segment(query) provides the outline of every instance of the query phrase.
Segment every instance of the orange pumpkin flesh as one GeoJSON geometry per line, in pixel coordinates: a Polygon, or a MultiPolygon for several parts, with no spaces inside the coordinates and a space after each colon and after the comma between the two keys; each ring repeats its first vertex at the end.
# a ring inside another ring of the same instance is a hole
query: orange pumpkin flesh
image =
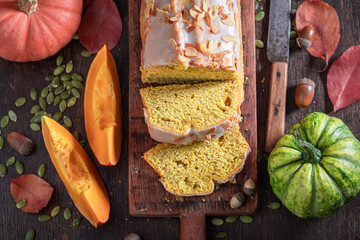
{"type": "Polygon", "coordinates": [[[88,141],[94,153],[100,164],[105,165],[116,165],[120,157],[121,150],[122,130],[121,97],[119,80],[115,63],[113,57],[105,45],[98,53],[92,63],[87,78],[84,99],[84,111],[85,125],[88,141]]]}
{"type": "Polygon", "coordinates": [[[4,1],[0,0],[0,57],[13,61],[21,62],[36,61],[44,59],[55,54],[70,41],[80,25],[81,19],[83,1],[81,0],[8,0],[4,1]]]}
{"type": "Polygon", "coordinates": [[[81,213],[92,225],[96,227],[106,222],[109,218],[110,206],[108,194],[101,178],[95,166],[87,154],[74,137],[64,128],[54,120],[45,116],[43,116],[41,120],[42,126],[42,131],[45,144],[51,159],[60,177],[75,205],[81,213]]]}

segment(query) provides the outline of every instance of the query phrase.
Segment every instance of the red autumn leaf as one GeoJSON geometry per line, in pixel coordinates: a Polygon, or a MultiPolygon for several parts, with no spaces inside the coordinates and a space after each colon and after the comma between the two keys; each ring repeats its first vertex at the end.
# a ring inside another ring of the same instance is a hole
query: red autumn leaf
{"type": "Polygon", "coordinates": [[[10,187],[11,194],[16,203],[21,199],[26,199],[26,205],[21,208],[22,211],[32,213],[37,213],[48,204],[54,190],[50,185],[50,184],[45,181],[39,177],[35,175],[32,174],[22,175],[15,179],[8,178],[11,182],[10,187]]]}
{"type": "Polygon", "coordinates": [[[121,18],[116,5],[113,0],[95,0],[87,10],[83,18],[80,26],[78,32],[81,44],[86,48],[93,54],[98,52],[106,44],[108,48],[110,50],[116,46],[120,39],[122,31],[122,23],[121,18]]]}
{"type": "Polygon", "coordinates": [[[303,2],[298,8],[296,14],[296,25],[298,36],[305,27],[311,25],[314,29],[314,39],[311,46],[306,49],[312,56],[319,58],[323,58],[326,62],[325,70],[328,64],[329,59],[333,54],[338,44],[340,37],[340,27],[339,18],[334,8],[328,4],[322,1],[318,0],[309,0],[303,2]]]}
{"type": "Polygon", "coordinates": [[[333,112],[348,106],[353,103],[360,99],[360,45],[357,45],[350,48],[338,59],[333,63],[328,73],[327,80],[327,89],[329,97],[334,107],[333,112]]]}
{"type": "Polygon", "coordinates": [[[87,8],[91,5],[94,0],[84,0],[83,3],[83,8],[87,8]]]}

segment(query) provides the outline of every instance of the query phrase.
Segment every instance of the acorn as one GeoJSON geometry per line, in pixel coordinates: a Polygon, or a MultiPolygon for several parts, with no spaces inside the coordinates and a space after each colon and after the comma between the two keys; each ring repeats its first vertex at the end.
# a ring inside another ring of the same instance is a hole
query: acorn
{"type": "Polygon", "coordinates": [[[313,27],[310,25],[306,26],[305,26],[303,30],[298,34],[298,38],[296,39],[297,43],[297,44],[301,49],[305,49],[311,46],[314,39],[314,34],[315,32],[314,27],[313,27]]]}
{"type": "Polygon", "coordinates": [[[253,195],[256,191],[256,186],[254,181],[250,178],[244,183],[244,187],[243,189],[245,194],[249,196],[253,195]]]}
{"type": "Polygon", "coordinates": [[[239,192],[235,194],[234,194],[231,199],[230,202],[230,207],[233,208],[238,208],[240,207],[245,203],[246,199],[245,195],[243,193],[239,192]]]}
{"type": "Polygon", "coordinates": [[[315,91],[315,83],[310,79],[304,78],[300,80],[297,83],[295,91],[295,104],[299,107],[305,107],[309,106],[313,99],[315,91]]]}

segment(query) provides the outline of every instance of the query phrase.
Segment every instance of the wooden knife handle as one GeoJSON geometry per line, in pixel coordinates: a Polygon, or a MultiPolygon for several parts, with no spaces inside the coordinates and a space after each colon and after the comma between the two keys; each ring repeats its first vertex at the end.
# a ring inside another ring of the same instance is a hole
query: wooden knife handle
{"type": "Polygon", "coordinates": [[[270,81],[270,89],[268,105],[267,126],[266,132],[265,147],[265,152],[271,152],[275,146],[278,140],[284,135],[285,127],[286,100],[287,80],[288,64],[285,62],[272,62],[270,81]]]}
{"type": "Polygon", "coordinates": [[[206,225],[205,216],[202,212],[201,214],[184,214],[180,216],[180,222],[181,240],[206,240],[206,225]]]}

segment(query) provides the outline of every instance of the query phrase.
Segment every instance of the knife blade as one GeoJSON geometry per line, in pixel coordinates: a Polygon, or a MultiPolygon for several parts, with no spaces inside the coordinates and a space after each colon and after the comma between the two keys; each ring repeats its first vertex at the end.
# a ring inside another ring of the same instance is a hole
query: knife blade
{"type": "Polygon", "coordinates": [[[267,48],[267,57],[272,64],[271,68],[270,85],[268,108],[267,125],[265,143],[265,151],[270,153],[280,138],[284,134],[285,128],[286,98],[288,60],[289,58],[290,27],[291,0],[271,0],[270,5],[269,24],[267,48]]]}

